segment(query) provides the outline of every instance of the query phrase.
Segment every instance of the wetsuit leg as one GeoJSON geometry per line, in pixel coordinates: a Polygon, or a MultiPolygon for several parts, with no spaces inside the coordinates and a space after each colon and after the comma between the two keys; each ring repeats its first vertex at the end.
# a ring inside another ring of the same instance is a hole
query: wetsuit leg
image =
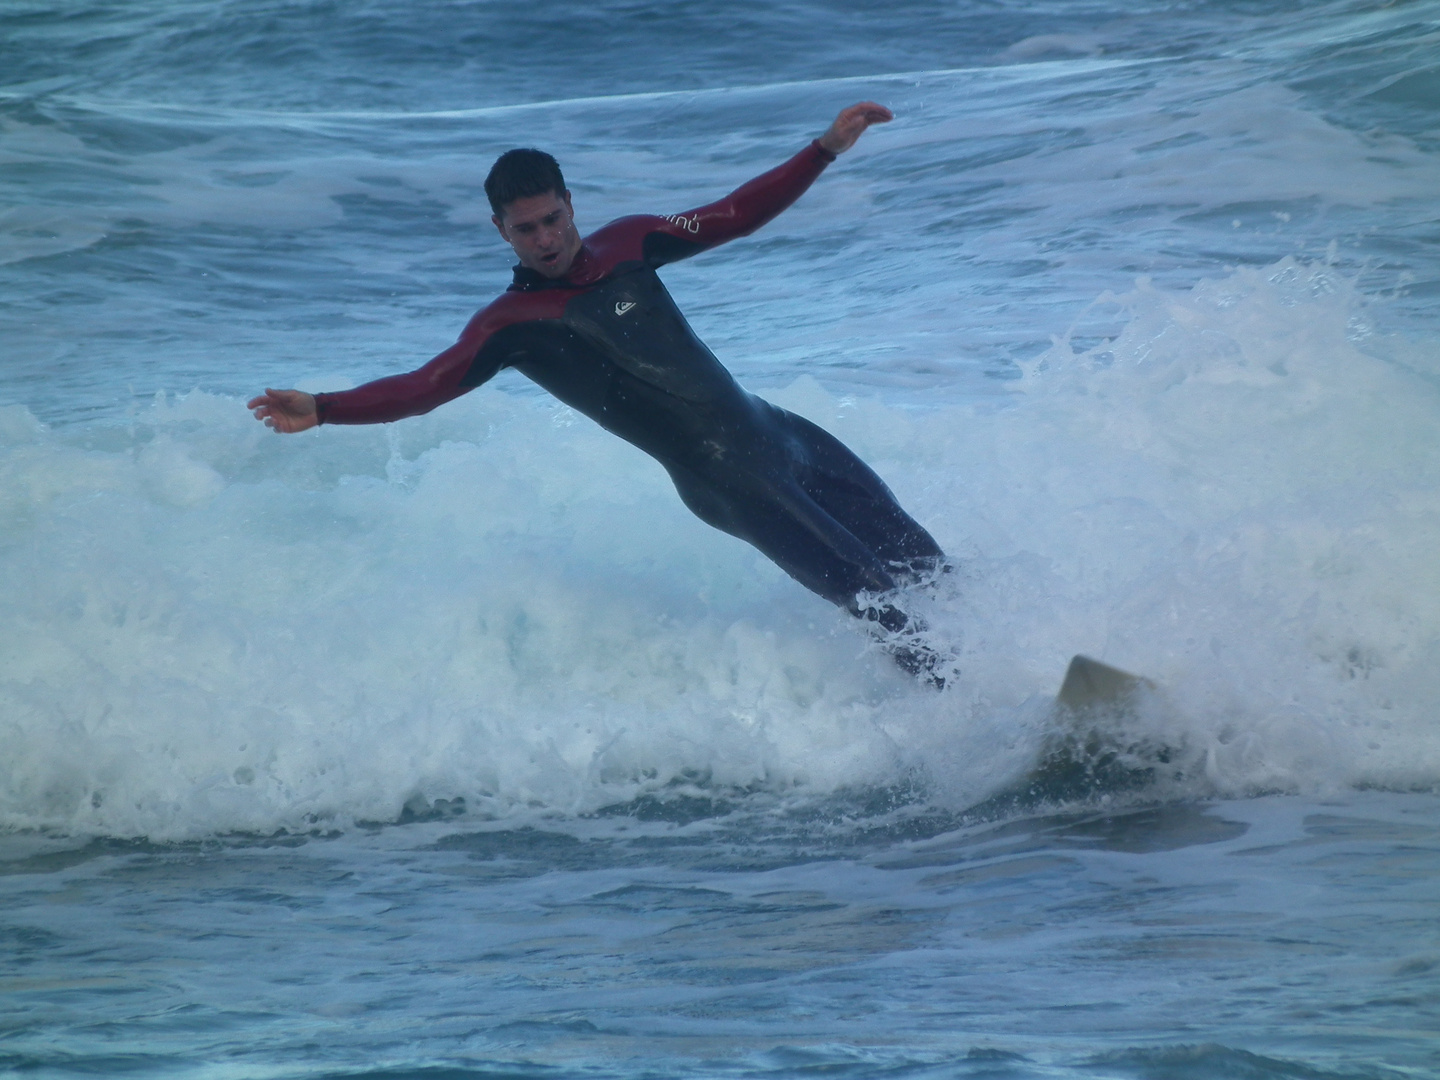
{"type": "Polygon", "coordinates": [[[857,593],[890,593],[932,571],[942,563],[944,554],[928,532],[905,513],[881,479],[833,436],[801,418],[769,406],[768,417],[787,452],[764,476],[740,472],[718,479],[703,477],[674,463],[666,466],[685,504],[702,520],[755,546],[801,584],[853,614],[888,631],[887,647],[900,667],[940,688],[944,687],[943,658],[923,642],[924,623],[889,602],[861,606],[857,593]]]}
{"type": "MultiPolygon", "coordinates": [[[[770,405],[772,424],[787,431],[794,461],[794,474],[804,490],[843,527],[867,546],[903,587],[931,577],[946,564],[943,551],[926,530],[903,510],[886,484],[840,440],[808,420],[770,405]]],[[[852,596],[847,611],[888,631],[886,646],[900,667],[942,689],[944,685],[943,669],[949,665],[925,640],[926,623],[898,606],[899,599],[871,601],[863,609],[852,596]]]]}
{"type": "Polygon", "coordinates": [[[840,524],[785,472],[763,476],[740,474],[720,483],[672,463],[666,466],[685,505],[708,524],[750,543],[808,589],[855,613],[857,592],[886,592],[898,587],[895,578],[876,554],[840,524]]]}
{"type": "Polygon", "coordinates": [[[929,533],[905,512],[881,478],[834,436],[804,418],[772,406],[774,423],[784,428],[794,449],[793,474],[803,490],[838,523],[861,542],[904,583],[933,572],[944,558],[943,551],[929,533]]]}

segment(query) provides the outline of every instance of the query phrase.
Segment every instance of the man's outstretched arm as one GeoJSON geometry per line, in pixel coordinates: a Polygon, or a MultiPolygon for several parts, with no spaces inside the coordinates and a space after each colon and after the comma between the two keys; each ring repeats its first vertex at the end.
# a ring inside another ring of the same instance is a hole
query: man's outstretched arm
{"type": "Polygon", "coordinates": [[[350,390],[313,395],[299,390],[270,390],[246,403],[256,417],[278,433],[295,433],[323,424],[363,424],[388,422],[425,413],[485,382],[510,360],[504,349],[488,349],[483,359],[480,354],[494,330],[507,322],[498,301],[474,316],[456,343],[417,370],[381,378],[350,390]]]}
{"type": "Polygon", "coordinates": [[[299,390],[277,390],[269,388],[246,404],[256,417],[278,433],[297,433],[324,423],[359,424],[388,422],[423,413],[473,388],[460,383],[460,377],[476,352],[462,341],[416,371],[381,378],[351,390],[313,395],[299,390]]]}
{"type": "Polygon", "coordinates": [[[752,180],[720,200],[678,215],[664,217],[661,233],[677,242],[647,243],[647,260],[654,265],[664,265],[757,230],[795,202],[837,155],[850,149],[871,124],[889,122],[894,116],[888,108],[873,102],[861,102],[842,110],[825,133],[790,160],[752,180]]]}

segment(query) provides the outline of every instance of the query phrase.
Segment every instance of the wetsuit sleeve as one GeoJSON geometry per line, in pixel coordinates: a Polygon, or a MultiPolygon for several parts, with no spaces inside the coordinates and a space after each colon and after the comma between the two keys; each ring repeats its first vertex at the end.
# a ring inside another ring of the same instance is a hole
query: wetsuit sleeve
{"type": "Polygon", "coordinates": [[[798,199],[835,157],[816,140],[788,161],[750,181],[718,201],[679,214],[652,219],[659,225],[646,237],[644,248],[646,262],[655,267],[684,258],[735,238],[748,235],[774,218],[798,199]]]}
{"type": "Polygon", "coordinates": [[[465,393],[489,379],[507,364],[504,349],[487,349],[486,344],[499,326],[487,308],[475,316],[455,344],[415,371],[381,378],[350,390],[314,395],[320,424],[364,424],[389,422],[425,413],[465,393]]]}

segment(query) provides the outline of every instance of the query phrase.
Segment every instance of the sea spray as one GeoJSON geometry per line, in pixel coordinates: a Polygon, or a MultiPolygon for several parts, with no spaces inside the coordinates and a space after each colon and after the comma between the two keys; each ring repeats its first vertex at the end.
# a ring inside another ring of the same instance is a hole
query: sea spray
{"type": "Polygon", "coordinates": [[[1013,405],[958,435],[956,453],[973,463],[957,493],[975,557],[966,623],[998,637],[968,668],[982,685],[1008,652],[1055,672],[1069,651],[1089,652],[1158,679],[1190,729],[1184,733],[1209,790],[1234,796],[1268,790],[1324,791],[1354,785],[1430,788],[1440,774],[1440,742],[1434,734],[1433,702],[1440,698],[1440,592],[1431,541],[1440,525],[1440,451],[1433,438],[1440,400],[1432,381],[1365,351],[1368,316],[1352,282],[1326,265],[1285,260],[1269,268],[1239,270],[1184,293],[1166,292],[1142,280],[1130,294],[1099,299],[1122,310],[1128,320],[1117,338],[1078,352],[1065,339],[1027,365],[1013,405]]]}
{"type": "Polygon", "coordinates": [[[1366,311],[1349,281],[1326,266],[1287,260],[1175,293],[1141,282],[1129,295],[1100,297],[1127,321],[1117,338],[1078,352],[1064,339],[1029,365],[1008,399],[906,409],[828,392],[808,378],[770,396],[824,424],[866,456],[954,556],[955,572],[913,602],[962,673],[939,695],[903,677],[847,618],[794,584],[750,548],[691,519],[654,463],[548,400],[489,388],[403,425],[274,437],[233,401],[201,392],[158,400],[127,423],[47,429],[13,406],[4,415],[5,646],[0,691],[8,752],[0,769],[0,809],[5,825],[159,837],[394,820],[408,803],[463,799],[472,813],[573,813],[684,785],[728,791],[833,791],[927,776],[928,797],[963,809],[1024,776],[1048,736],[1044,708],[1073,652],[1087,652],[1158,680],[1170,697],[1163,736],[1186,746],[1189,790],[1230,795],[1368,786],[1427,789],[1440,778],[1440,744],[1433,732],[1440,611],[1430,541],[1440,520],[1434,386],[1356,343],[1366,311]]]}

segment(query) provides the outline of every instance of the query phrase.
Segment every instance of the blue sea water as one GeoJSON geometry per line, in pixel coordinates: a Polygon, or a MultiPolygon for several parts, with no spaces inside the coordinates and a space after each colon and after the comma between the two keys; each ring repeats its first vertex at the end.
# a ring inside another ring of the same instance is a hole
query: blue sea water
{"type": "Polygon", "coordinates": [[[157,0],[128,4],[4,0],[0,14],[0,1076],[533,1077],[1417,1078],[1440,1075],[1440,132],[1440,3],[971,0],[503,4],[484,0],[157,0]],[[867,97],[896,111],[762,232],[664,272],[694,327],[749,388],[828,427],[861,453],[956,559],[949,581],[916,602],[960,673],[941,694],[905,678],[865,634],[746,547],[689,517],[658,466],[511,374],[433,413],[395,425],[273,436],[242,405],[265,385],[334,390],[423,363],[509,280],[480,186],[491,159],[514,144],[548,147],[564,164],[583,230],[628,212],[676,212],[715,197],[794,153],[844,105],[867,97]],[[1071,654],[1088,653],[1155,680],[1138,709],[1079,728],[1050,705],[1071,654]],[[1079,767],[1062,777],[1042,764],[1068,738],[1079,767]]]}

